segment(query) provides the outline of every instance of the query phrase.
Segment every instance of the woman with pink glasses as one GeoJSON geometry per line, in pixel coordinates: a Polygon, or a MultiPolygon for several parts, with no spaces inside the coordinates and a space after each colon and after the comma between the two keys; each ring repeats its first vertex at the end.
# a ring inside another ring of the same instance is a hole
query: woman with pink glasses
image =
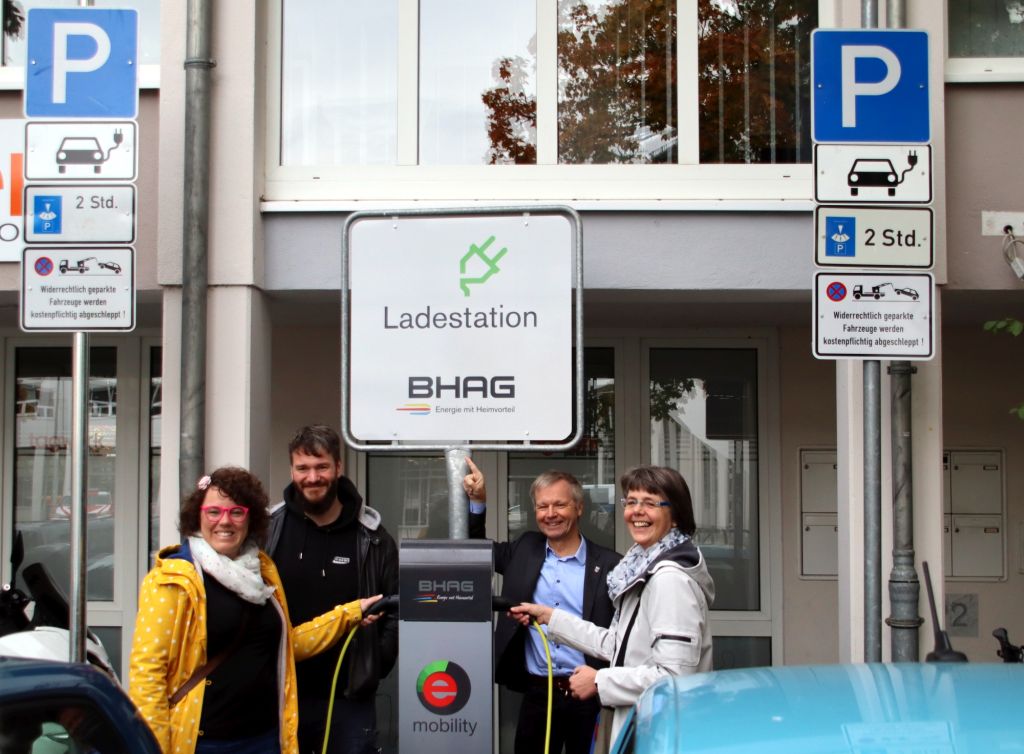
{"type": "Polygon", "coordinates": [[[373,622],[377,616],[362,617],[379,596],[346,603],[309,622],[292,627],[279,575],[271,559],[260,550],[269,524],[268,499],[259,480],[243,468],[224,467],[203,478],[183,503],[178,523],[183,543],[162,549],[153,568],[142,583],[130,662],[130,694],[166,754],[188,754],[210,752],[295,754],[298,750],[295,662],[328,649],[355,624],[373,622]]]}

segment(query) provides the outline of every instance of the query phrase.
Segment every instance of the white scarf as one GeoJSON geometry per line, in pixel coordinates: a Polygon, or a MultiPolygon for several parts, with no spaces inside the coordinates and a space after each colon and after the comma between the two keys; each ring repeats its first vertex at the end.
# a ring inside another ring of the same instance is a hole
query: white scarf
{"type": "Polygon", "coordinates": [[[625,591],[650,565],[656,558],[691,538],[674,526],[659,541],[646,550],[638,544],[634,544],[627,552],[622,559],[607,575],[608,597],[613,601],[625,591]]]}
{"type": "Polygon", "coordinates": [[[244,544],[241,553],[234,559],[219,553],[200,536],[190,536],[188,541],[195,565],[201,574],[205,572],[209,574],[225,587],[247,602],[258,605],[264,605],[276,587],[266,585],[263,581],[260,570],[259,549],[254,542],[248,541],[244,544]]]}

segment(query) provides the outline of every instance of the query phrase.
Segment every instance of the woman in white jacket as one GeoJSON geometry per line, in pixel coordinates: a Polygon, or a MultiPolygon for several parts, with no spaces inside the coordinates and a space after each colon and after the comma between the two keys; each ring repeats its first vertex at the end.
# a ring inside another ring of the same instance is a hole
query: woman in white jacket
{"type": "Polygon", "coordinates": [[[629,470],[620,479],[624,520],[635,543],[608,576],[608,590],[616,611],[609,628],[601,628],[555,607],[526,603],[512,608],[511,614],[526,626],[532,618],[548,626],[549,641],[561,642],[609,662],[611,667],[598,670],[585,665],[577,667],[569,680],[573,695],[583,700],[598,695],[603,706],[615,707],[610,738],[614,741],[630,709],[644,690],[665,675],[682,675],[712,670],[712,644],[707,612],[714,599],[714,585],[702,555],[691,539],[696,527],[691,498],[686,482],[676,470],[667,467],[641,466],[629,470]]]}

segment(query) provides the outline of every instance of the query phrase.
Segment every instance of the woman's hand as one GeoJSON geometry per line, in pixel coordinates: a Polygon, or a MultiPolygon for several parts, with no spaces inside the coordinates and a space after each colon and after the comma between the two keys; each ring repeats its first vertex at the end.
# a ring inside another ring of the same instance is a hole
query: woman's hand
{"type": "Polygon", "coordinates": [[[581,700],[589,699],[597,694],[596,675],[598,670],[586,665],[582,665],[576,667],[569,679],[569,685],[574,697],[581,700]]]}
{"type": "Polygon", "coordinates": [[[360,609],[363,616],[360,626],[368,626],[377,621],[381,617],[382,613],[366,616],[366,611],[383,597],[382,593],[372,597],[360,599],[360,609]]]}
{"type": "Polygon", "coordinates": [[[530,603],[523,603],[511,608],[508,614],[513,619],[518,621],[522,626],[529,626],[532,620],[536,620],[539,624],[544,625],[549,622],[554,608],[545,605],[530,603]]]}

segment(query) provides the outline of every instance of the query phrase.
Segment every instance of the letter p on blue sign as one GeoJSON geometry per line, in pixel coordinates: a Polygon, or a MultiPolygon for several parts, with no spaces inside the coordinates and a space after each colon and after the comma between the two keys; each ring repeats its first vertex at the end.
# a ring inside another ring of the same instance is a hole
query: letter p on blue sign
{"type": "Polygon", "coordinates": [[[137,70],[138,66],[138,15],[136,10],[108,10],[91,8],[54,9],[35,8],[28,10],[25,96],[24,103],[26,117],[63,118],[136,118],[138,106],[137,70]]]}
{"type": "Polygon", "coordinates": [[[812,137],[818,143],[927,143],[930,138],[928,33],[920,30],[854,30],[818,29],[812,33],[812,137]]]}

